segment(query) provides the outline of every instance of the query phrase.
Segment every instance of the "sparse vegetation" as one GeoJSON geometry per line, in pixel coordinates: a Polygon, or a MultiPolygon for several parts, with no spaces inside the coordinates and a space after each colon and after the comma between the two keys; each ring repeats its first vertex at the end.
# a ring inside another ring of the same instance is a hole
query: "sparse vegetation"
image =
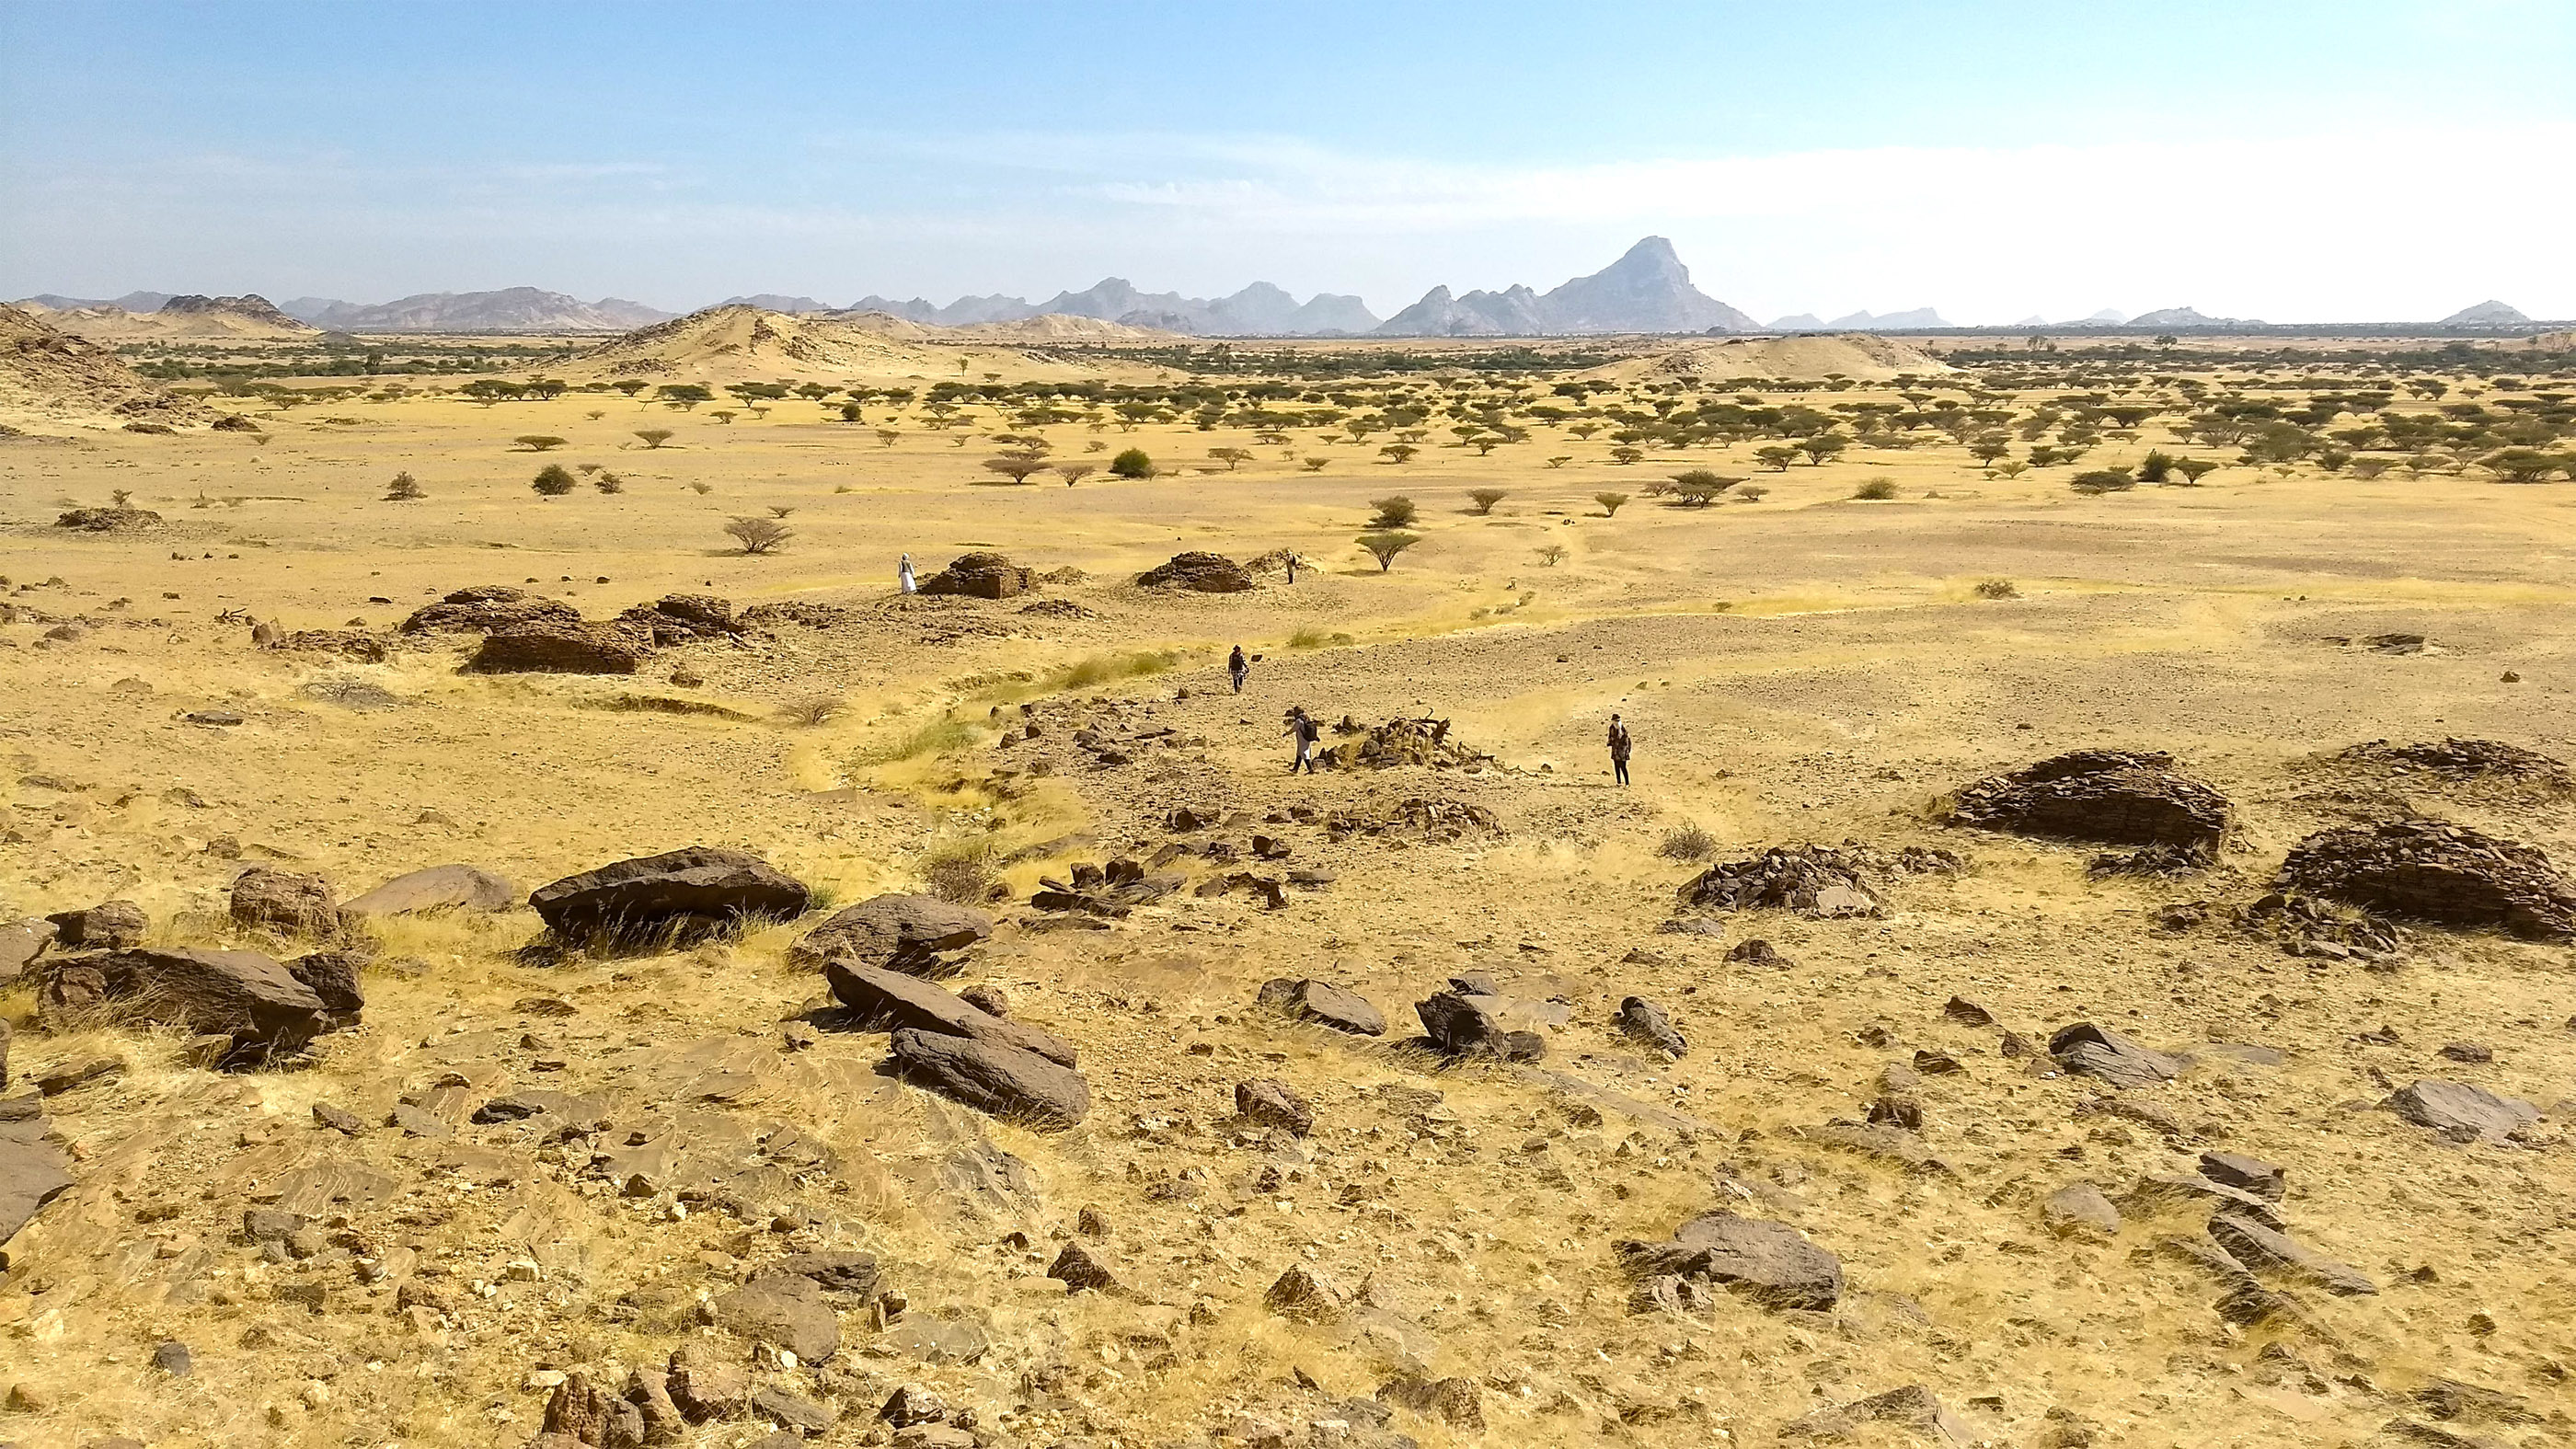
{"type": "Polygon", "coordinates": [[[383,501],[416,501],[428,497],[426,491],[407,470],[396,474],[389,485],[383,501]]]}
{"type": "Polygon", "coordinates": [[[561,437],[531,434],[518,436],[513,440],[517,447],[525,451],[544,452],[566,446],[567,440],[561,437]]]}
{"type": "Polygon", "coordinates": [[[724,525],[724,532],[736,540],[745,555],[759,555],[771,552],[793,537],[793,531],[772,517],[736,517],[724,525]]]}
{"type": "Polygon", "coordinates": [[[1409,497],[1398,495],[1373,500],[1372,506],[1375,511],[1368,527],[1380,530],[1404,529],[1415,521],[1418,511],[1415,501],[1409,497]]]}
{"type": "Polygon", "coordinates": [[[1850,496],[1855,500],[1876,501],[1892,500],[1898,497],[1897,486],[1892,479],[1881,476],[1865,480],[1856,487],[1850,496]]]}
{"type": "Polygon", "coordinates": [[[1142,448],[1129,448],[1116,453],[1109,465],[1109,472],[1114,476],[1131,479],[1148,479],[1155,476],[1157,469],[1150,456],[1142,448]]]}
{"type": "Polygon", "coordinates": [[[1656,847],[1657,855],[1666,859],[1685,862],[1698,862],[1714,859],[1720,845],[1715,836],[1696,823],[1687,823],[1667,831],[1656,847]]]}
{"type": "Polygon", "coordinates": [[[1552,543],[1540,547],[1536,552],[1543,567],[1555,567],[1570,555],[1570,551],[1565,545],[1552,543]]]}
{"type": "Polygon", "coordinates": [[[1389,571],[1395,558],[1420,542],[1419,537],[1411,533],[1396,531],[1384,531],[1362,535],[1357,541],[1358,545],[1371,554],[1383,572],[1389,571]]]}
{"type": "Polygon", "coordinates": [[[2005,600],[2019,597],[2017,586],[2009,579],[1986,579],[1974,585],[1974,593],[1981,598],[1991,600],[2005,600]]]}
{"type": "Polygon", "coordinates": [[[1602,506],[1605,517],[1614,517],[1619,508],[1631,499],[1628,493],[1604,491],[1593,495],[1594,501],[1602,506]]]}
{"type": "Polygon", "coordinates": [[[647,449],[659,449],[675,434],[671,429],[652,428],[633,431],[633,436],[643,441],[647,449]]]}
{"type": "Polygon", "coordinates": [[[577,486],[577,480],[572,472],[559,464],[548,464],[535,475],[531,487],[539,494],[548,497],[562,496],[573,492],[577,486]]]}

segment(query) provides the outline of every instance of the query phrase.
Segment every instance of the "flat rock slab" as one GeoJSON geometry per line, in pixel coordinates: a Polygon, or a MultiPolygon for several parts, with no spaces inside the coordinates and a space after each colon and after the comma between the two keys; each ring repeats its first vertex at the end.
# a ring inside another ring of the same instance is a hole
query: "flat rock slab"
{"type": "Polygon", "coordinates": [[[342,911],[359,915],[384,916],[430,912],[446,909],[493,913],[512,909],[522,897],[519,888],[504,876],[471,864],[454,863],[428,867],[399,876],[343,904],[342,911]]]}
{"type": "Polygon", "coordinates": [[[197,1033],[230,1035],[241,1045],[255,1043],[274,1051],[293,1050],[329,1028],[332,1020],[324,999],[283,964],[261,953],[186,948],[141,948],[70,958],[63,965],[93,968],[104,983],[107,999],[137,1002],[147,1019],[185,1027],[197,1033]]]}
{"type": "Polygon", "coordinates": [[[470,673],[543,672],[595,675],[630,675],[636,673],[655,651],[654,635],[650,629],[623,623],[607,624],[549,619],[503,625],[487,634],[465,667],[470,673]]]}
{"type": "Polygon", "coordinates": [[[2183,1064],[2178,1058],[2149,1049],[2115,1032],[2088,1022],[2078,1022],[2059,1030],[2050,1038],[2049,1051],[2062,1067],[2072,1073],[2093,1077],[2119,1089],[2131,1089],[2156,1085],[2175,1077],[2183,1064]]]}
{"type": "Polygon", "coordinates": [[[818,1363],[831,1357],[840,1347],[836,1315],[820,1288],[807,1278],[793,1275],[762,1276],[742,1287],[711,1299],[706,1308],[711,1322],[737,1336],[792,1351],[805,1363],[818,1363]]]}
{"type": "Polygon", "coordinates": [[[2088,1181],[2078,1181],[2052,1192],[2042,1205],[2043,1219],[2052,1230],[2063,1237],[2085,1234],[2113,1237],[2122,1229],[2122,1218],[2117,1208],[2097,1185],[2088,1181]]]}
{"type": "MultiPolygon", "coordinates": [[[[5,1244],[48,1202],[72,1186],[74,1181],[67,1173],[68,1158],[45,1134],[47,1123],[30,1108],[22,1112],[0,1106],[0,1110],[10,1111],[13,1120],[0,1120],[0,1244],[5,1244]]],[[[0,1266],[5,1266],[6,1254],[0,1254],[0,1266]]]]}
{"type": "Polygon", "coordinates": [[[893,1033],[891,1042],[896,1070],[906,1080],[934,1089],[983,1111],[1022,1120],[1040,1129],[1059,1130],[1076,1125],[1087,1116],[1091,1103],[1088,1085],[1078,1072],[1045,1056],[985,1041],[904,1028],[893,1033]]]}
{"type": "Polygon", "coordinates": [[[2249,1271],[2279,1273],[2306,1281],[2340,1297],[2377,1294],[2375,1282],[2355,1268],[2319,1253],[2271,1226],[2239,1214],[2221,1211],[2210,1218],[2207,1230],[2210,1238],[2249,1271]]]}
{"type": "Polygon", "coordinates": [[[1387,1026],[1381,1013],[1357,993],[1319,980],[1283,978],[1270,979],[1260,989],[1257,1002],[1300,1020],[1356,1035],[1383,1036],[1387,1026]]]}
{"type": "Polygon", "coordinates": [[[2389,1096],[2381,1105],[2409,1123],[2432,1129],[2456,1140],[2504,1141],[2514,1132],[2541,1119],[2539,1110],[2526,1101],[2496,1095],[2478,1087],[2439,1079],[2421,1079],[2389,1096]]]}
{"type": "Polygon", "coordinates": [[[626,860],[540,886],[528,901],[559,937],[576,940],[602,938],[629,943],[702,936],[761,918],[792,918],[805,912],[810,898],[807,886],[748,853],[713,847],[692,847],[653,856],[626,860]]]}
{"type": "Polygon", "coordinates": [[[840,959],[913,975],[937,975],[948,968],[948,955],[989,938],[995,924],[987,913],[927,895],[886,893],[839,911],[789,948],[790,963],[810,967],[829,959],[840,959]]]}
{"type": "Polygon", "coordinates": [[[1773,1308],[1828,1310],[1839,1300],[1844,1280],[1839,1260],[1789,1224],[1716,1211],[1685,1222],[1668,1243],[1620,1242],[1615,1248],[1631,1275],[1649,1277],[1666,1274],[1707,1278],[1773,1308]]]}
{"type": "Polygon", "coordinates": [[[1075,1047],[1053,1034],[984,1011],[935,983],[894,971],[837,961],[826,963],[825,976],[836,998],[863,1020],[980,1041],[1004,1048],[1034,1054],[1069,1068],[1079,1064],[1075,1047]]]}
{"type": "Polygon", "coordinates": [[[1780,1428],[1779,1437],[1785,1441],[1812,1440],[1842,1440],[1859,1438],[1865,1425],[1884,1424],[1910,1429],[1937,1442],[1965,1445],[1974,1438],[1972,1431],[1952,1414],[1928,1388],[1917,1383],[1847,1404],[1818,1409],[1780,1428]]]}

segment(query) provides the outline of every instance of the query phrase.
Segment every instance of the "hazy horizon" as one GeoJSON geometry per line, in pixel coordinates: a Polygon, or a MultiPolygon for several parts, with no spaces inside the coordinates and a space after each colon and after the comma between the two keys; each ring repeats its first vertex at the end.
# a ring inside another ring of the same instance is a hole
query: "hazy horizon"
{"type": "Polygon", "coordinates": [[[1573,25],[1537,6],[1456,11],[1323,5],[1286,17],[1140,5],[1083,13],[1018,5],[911,11],[781,4],[753,8],[59,4],[6,0],[0,38],[16,60],[0,101],[0,293],[112,297],[136,290],[385,299],[522,286],[685,311],[734,295],[1047,298],[1115,275],[1145,290],[1214,298],[1265,280],[1296,294],[1353,293],[1387,317],[1432,288],[1545,288],[1606,266],[1643,235],[1670,237],[1701,291],[1761,319],[1932,308],[1963,326],[2176,307],[2274,322],[2429,321],[2492,297],[2539,318],[2576,316],[2563,242],[2576,202],[2547,180],[2576,149],[2576,9],[2542,3],[2122,7],[2084,14],[1996,3],[1936,15],[1889,4],[1781,14],[1747,7],[1629,6],[1573,25]]]}

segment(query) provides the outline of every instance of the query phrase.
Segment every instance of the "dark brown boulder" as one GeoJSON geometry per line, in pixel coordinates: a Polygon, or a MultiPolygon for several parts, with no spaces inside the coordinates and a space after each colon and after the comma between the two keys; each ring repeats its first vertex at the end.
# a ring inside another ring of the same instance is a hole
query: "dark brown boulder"
{"type": "Polygon", "coordinates": [[[132,1004],[144,1019],[184,1027],[195,1033],[232,1036],[236,1055],[292,1051],[331,1027],[332,1017],[322,998],[283,964],[255,952],[173,948],[140,948],[65,959],[53,968],[58,973],[93,972],[107,1000],[132,1004]]]}
{"type": "Polygon", "coordinates": [[[324,939],[339,934],[340,924],[338,909],[330,883],[322,876],[301,874],[254,866],[237,877],[231,889],[229,912],[235,923],[288,936],[324,939]]]}
{"type": "Polygon", "coordinates": [[[895,1070],[906,1080],[939,1091],[986,1112],[1015,1118],[1041,1129],[1065,1129],[1081,1122],[1091,1106],[1088,1084],[1076,1070],[1037,1054],[985,1041],[911,1029],[897,1030],[891,1040],[895,1070]]]}
{"type": "Polygon", "coordinates": [[[598,1386],[576,1372],[555,1388],[544,1409],[542,1433],[562,1436],[589,1449],[640,1449],[644,1442],[644,1423],[638,1407],[598,1386]]]}
{"type": "Polygon", "coordinates": [[[359,1020],[365,1002],[358,975],[371,958],[360,952],[336,950],[308,954],[286,963],[288,971],[317,995],[332,1018],[334,1027],[350,1025],[359,1020]]]}
{"type": "Polygon", "coordinates": [[[862,1021],[970,1039],[1037,1055],[1069,1067],[1077,1064],[1076,1048],[1058,1037],[1025,1024],[993,1016],[934,983],[893,971],[837,960],[826,964],[825,975],[836,998],[862,1021]]]}
{"type": "Polygon", "coordinates": [[[2307,837],[2291,850],[2279,873],[2278,885],[2391,915],[2460,926],[2496,928],[2530,940],[2576,941],[2576,891],[2540,850],[2464,827],[2423,819],[2333,828],[2307,837]]]}
{"type": "Polygon", "coordinates": [[[45,918],[55,927],[57,940],[63,947],[77,949],[120,949],[140,945],[150,925],[145,912],[133,902],[118,900],[79,910],[57,913],[45,918]]]}
{"type": "Polygon", "coordinates": [[[1826,919],[1875,916],[1884,910],[1878,890],[1888,881],[1910,874],[1956,874],[1966,863],[1948,851],[1911,846],[1892,852],[1848,842],[1842,846],[1773,847],[1750,859],[1714,864],[1679,888],[1678,899],[1683,910],[1781,909],[1826,919]]]}
{"type": "Polygon", "coordinates": [[[1383,1036],[1387,1026],[1381,1012],[1355,992],[1318,980],[1283,978],[1268,980],[1259,991],[1257,1002],[1299,1020],[1356,1035],[1383,1036]]]}
{"type": "Polygon", "coordinates": [[[1710,1279],[1770,1307],[1821,1310],[1832,1308],[1842,1292],[1843,1278],[1840,1261],[1788,1224],[1715,1211],[1685,1222],[1667,1243],[1624,1241],[1615,1246],[1623,1265],[1634,1277],[1669,1275],[1710,1279]]]}
{"type": "Polygon", "coordinates": [[[1311,1134],[1316,1119],[1312,1106],[1283,1082],[1268,1077],[1239,1083],[1234,1088],[1235,1111],[1238,1119],[1258,1125],[1281,1128],[1294,1136],[1303,1137],[1311,1134]]]}
{"type": "Polygon", "coordinates": [[[1545,1040],[1534,1032],[1507,1028],[1499,1017],[1500,998],[1450,991],[1437,992],[1416,1004],[1417,1013],[1434,1048],[1451,1057],[1475,1055],[1490,1056],[1509,1061],[1535,1061],[1545,1056],[1545,1040]]]}
{"type": "Polygon", "coordinates": [[[470,673],[545,672],[593,675],[626,675],[636,673],[654,652],[653,633],[631,625],[549,620],[505,625],[488,633],[465,667],[470,673]]]}
{"type": "Polygon", "coordinates": [[[507,911],[521,899],[521,893],[510,880],[490,871],[468,864],[444,864],[401,875],[341,905],[345,915],[386,916],[454,909],[481,912],[507,911]]]}
{"type": "Polygon", "coordinates": [[[602,939],[627,944],[696,939],[760,918],[790,919],[803,913],[810,898],[807,886],[748,853],[715,847],[691,847],[654,856],[624,860],[544,885],[530,895],[529,903],[559,937],[572,940],[602,939]]]}
{"type": "Polygon", "coordinates": [[[1614,1021],[1619,1031],[1630,1039],[1678,1057],[1687,1054],[1687,1042],[1662,1009],[1641,997],[1631,996],[1623,1000],[1614,1021]]]}
{"type": "Polygon", "coordinates": [[[459,632],[488,632],[511,625],[538,622],[579,624],[579,611],[569,604],[537,596],[515,587],[492,585],[471,587],[451,593],[440,602],[417,610],[404,621],[400,631],[410,634],[459,632]]]}
{"type": "Polygon", "coordinates": [[[710,1322],[738,1336],[794,1352],[803,1363],[818,1363],[830,1357],[839,1347],[838,1325],[834,1311],[819,1286],[802,1276],[762,1275],[742,1287],[714,1298],[706,1305],[710,1322]]]}
{"type": "MultiPolygon", "coordinates": [[[[74,1184],[66,1169],[70,1162],[57,1144],[48,1138],[48,1122],[36,1111],[34,1096],[0,1101],[0,1244],[6,1244],[44,1205],[74,1184]]],[[[0,1268],[7,1267],[7,1255],[0,1251],[0,1268]]]]}
{"type": "Polygon", "coordinates": [[[161,515],[155,511],[122,506],[103,508],[83,508],[67,511],[58,517],[56,527],[97,533],[154,527],[163,523],[161,515]]]}
{"type": "Polygon", "coordinates": [[[1247,591],[1254,587],[1252,575],[1239,564],[1224,556],[1202,551],[1187,551],[1173,556],[1168,562],[1139,575],[1135,581],[1141,586],[1155,588],[1171,587],[1190,591],[1219,593],[1247,591]]]}
{"type": "Polygon", "coordinates": [[[837,912],[789,948],[790,963],[811,967],[829,959],[841,959],[910,975],[931,976],[954,970],[949,954],[990,938],[993,920],[984,912],[927,895],[885,893],[837,912]]]}
{"type": "Polygon", "coordinates": [[[1015,597],[1034,588],[1035,576],[1031,570],[1015,565],[1004,555],[991,552],[971,552],[954,559],[948,568],[921,581],[920,593],[970,596],[996,600],[1015,597]]]}
{"type": "Polygon", "coordinates": [[[2231,821],[2231,803],[2214,789],[2177,772],[2171,755],[2148,751],[2079,750],[1979,781],[1960,791],[1950,816],[1955,823],[2019,834],[2105,843],[2171,847],[2205,863],[2215,852],[2231,821]]]}

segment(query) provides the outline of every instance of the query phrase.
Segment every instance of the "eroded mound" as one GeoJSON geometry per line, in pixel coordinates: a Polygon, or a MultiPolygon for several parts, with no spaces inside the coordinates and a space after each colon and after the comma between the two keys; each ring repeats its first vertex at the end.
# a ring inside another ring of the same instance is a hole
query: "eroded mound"
{"type": "Polygon", "coordinates": [[[2338,762],[2401,771],[2426,771],[2453,780],[2500,780],[2524,782],[2556,790],[2576,788],[2564,762],[2524,748],[2497,741],[2457,738],[2398,745],[2379,739],[2350,747],[2333,756],[2338,762]]]}
{"type": "Polygon", "coordinates": [[[1494,758],[1452,738],[1450,720],[1426,718],[1396,718],[1365,730],[1357,739],[1332,747],[1327,753],[1335,766],[1345,769],[1385,769],[1409,766],[1433,768],[1470,768],[1491,765],[1494,758]]]}
{"type": "Polygon", "coordinates": [[[1175,555],[1164,564],[1139,575],[1135,581],[1141,586],[1155,588],[1173,587],[1199,592],[1240,592],[1254,588],[1254,579],[1243,566],[1224,556],[1200,551],[1191,551],[1175,555]]]}
{"type": "Polygon", "coordinates": [[[1848,841],[1842,846],[1774,847],[1751,859],[1716,864],[1679,888],[1679,902],[1684,908],[1701,910],[1782,909],[1824,918],[1875,916],[1884,909],[1879,889],[1897,877],[1921,874],[1955,874],[1966,868],[1963,858],[1949,851],[1911,846],[1890,853],[1848,841]]]}
{"type": "Polygon", "coordinates": [[[954,559],[948,568],[921,581],[920,592],[937,595],[956,595],[999,600],[1014,597],[1027,592],[1035,585],[1032,571],[1014,564],[1007,556],[994,552],[971,552],[954,559]]]}
{"type": "Polygon", "coordinates": [[[2309,836],[2289,853],[2276,882],[2282,889],[2304,891],[2392,915],[2462,926],[2498,928],[2528,939],[2576,940],[2576,892],[2538,849],[2436,821],[2411,820],[2332,829],[2309,836]]]}
{"type": "Polygon", "coordinates": [[[408,616],[400,628],[403,633],[487,632],[511,625],[536,622],[579,623],[579,612],[573,606],[510,586],[484,585],[458,590],[408,616]]]}
{"type": "Polygon", "coordinates": [[[2231,803],[2217,791],[2176,771],[2170,754],[2081,749],[1976,782],[1959,792],[1950,817],[1956,823],[2019,834],[2177,850],[2204,861],[2212,856],[2230,824],[2231,803]]]}

